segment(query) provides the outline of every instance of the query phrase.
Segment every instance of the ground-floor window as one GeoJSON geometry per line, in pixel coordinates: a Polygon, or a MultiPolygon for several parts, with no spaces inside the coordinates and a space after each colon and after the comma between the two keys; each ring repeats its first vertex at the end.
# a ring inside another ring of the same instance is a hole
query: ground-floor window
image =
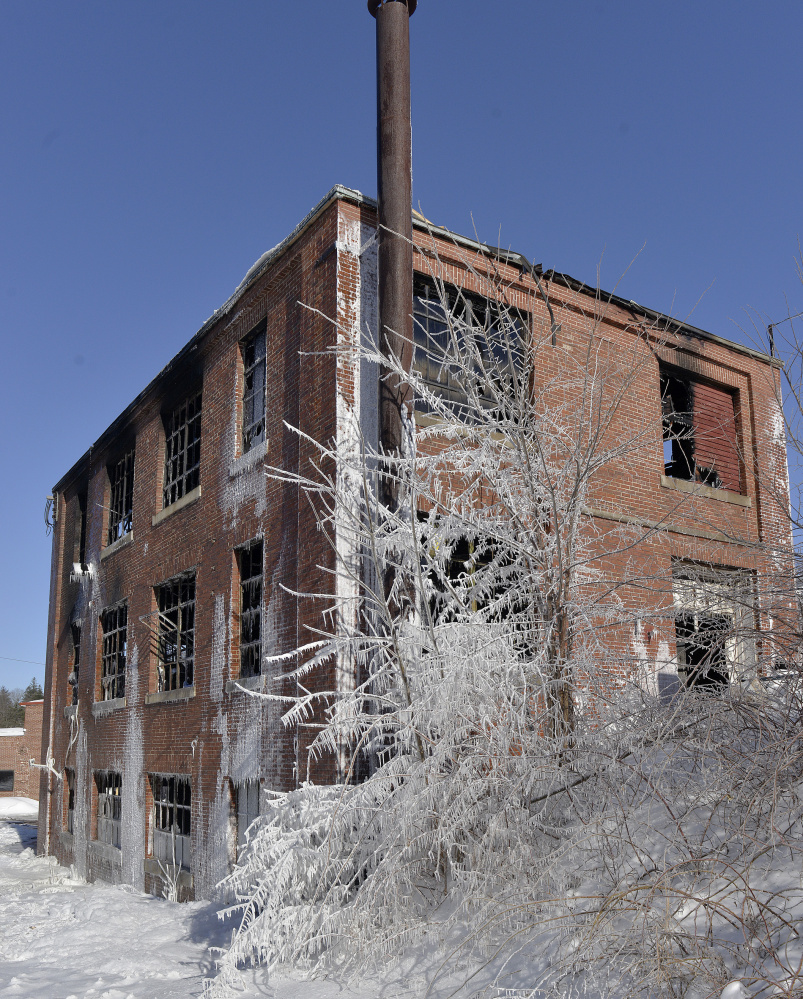
{"type": "Polygon", "coordinates": [[[755,590],[753,574],[729,568],[678,561],[673,567],[673,587],[678,676],[685,687],[715,691],[721,690],[745,671],[755,670],[755,590]]]}
{"type": "Polygon", "coordinates": [[[246,831],[259,814],[259,780],[254,779],[244,781],[236,785],[237,833],[237,853],[238,859],[246,842],[246,831]]]}
{"type": "Polygon", "coordinates": [[[116,773],[103,772],[95,775],[97,790],[97,840],[120,849],[121,841],[121,775],[116,773]]]}
{"type": "Polygon", "coordinates": [[[67,768],[65,772],[66,806],[66,828],[68,833],[72,834],[74,830],[75,798],[75,773],[73,769],[67,768]]]}
{"type": "Polygon", "coordinates": [[[0,792],[12,792],[14,789],[14,770],[0,770],[0,792]]]}
{"type": "Polygon", "coordinates": [[[189,779],[184,777],[155,775],[151,778],[154,804],[153,845],[153,857],[162,863],[189,869],[190,865],[191,801],[191,788],[189,779]]]}

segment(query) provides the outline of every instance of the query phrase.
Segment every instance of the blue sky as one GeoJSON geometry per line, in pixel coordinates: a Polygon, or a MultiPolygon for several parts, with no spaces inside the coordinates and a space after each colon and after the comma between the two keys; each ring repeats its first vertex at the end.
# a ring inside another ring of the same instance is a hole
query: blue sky
{"type": "MultiPolygon", "coordinates": [[[[0,329],[3,351],[0,400],[0,516],[4,553],[0,587],[0,685],[23,686],[44,667],[12,660],[45,661],[50,552],[42,514],[51,487],[237,285],[254,259],[281,239],[335,182],[376,194],[374,24],[363,0],[94,3],[4,0],[0,41],[0,329]]],[[[803,220],[800,45],[803,7],[799,2],[594,2],[534,3],[530,0],[421,0],[411,22],[415,201],[430,220],[513,248],[532,259],[590,282],[611,290],[636,256],[617,292],[726,337],[740,339],[751,307],[763,323],[803,309],[794,264],[803,220]]]]}

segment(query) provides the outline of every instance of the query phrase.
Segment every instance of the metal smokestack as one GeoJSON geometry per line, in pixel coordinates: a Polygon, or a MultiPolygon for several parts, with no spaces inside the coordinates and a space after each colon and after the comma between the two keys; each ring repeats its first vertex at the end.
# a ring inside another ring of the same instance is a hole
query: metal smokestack
{"type": "MultiPolygon", "coordinates": [[[[378,210],[379,219],[378,255],[379,333],[382,352],[402,358],[406,371],[411,366],[413,329],[412,318],[413,273],[412,230],[412,167],[409,20],[417,5],[417,0],[368,0],[368,9],[376,19],[378,210]]],[[[402,443],[401,408],[410,395],[409,385],[383,370],[380,385],[380,440],[387,454],[399,453],[402,443]]]]}

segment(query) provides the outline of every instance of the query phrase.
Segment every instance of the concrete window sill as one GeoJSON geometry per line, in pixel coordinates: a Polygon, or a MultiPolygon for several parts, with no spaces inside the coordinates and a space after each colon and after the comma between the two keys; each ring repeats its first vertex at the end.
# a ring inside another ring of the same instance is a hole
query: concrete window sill
{"type": "Polygon", "coordinates": [[[88,845],[91,853],[100,858],[104,859],[114,866],[122,867],[122,850],[109,844],[94,840],[90,840],[88,845]]]}
{"type": "Polygon", "coordinates": [[[127,703],[125,697],[117,698],[94,702],[92,706],[92,713],[95,718],[102,717],[121,709],[125,708],[127,703]]]}
{"type": "Polygon", "coordinates": [[[63,713],[64,718],[76,717],[78,710],[78,704],[64,706],[63,713]]]}
{"type": "Polygon", "coordinates": [[[146,694],[145,699],[145,704],[153,704],[177,701],[188,700],[195,697],[195,685],[188,687],[184,687],[173,690],[152,692],[146,694]]]}
{"type": "Polygon", "coordinates": [[[103,549],[100,556],[101,562],[109,557],[122,548],[132,543],[134,539],[133,531],[130,531],[118,539],[110,545],[103,549]]]}
{"type": "Polygon", "coordinates": [[[154,858],[145,858],[143,862],[143,869],[144,873],[165,880],[165,871],[171,880],[175,877],[176,882],[178,886],[192,889],[194,884],[192,875],[188,870],[182,869],[177,869],[172,865],[166,864],[162,864],[154,858]]]}
{"type": "Polygon", "coordinates": [[[265,678],[260,675],[252,677],[242,677],[227,681],[225,688],[226,693],[242,693],[246,690],[252,690],[263,691],[265,678]]]}
{"type": "Polygon", "coordinates": [[[229,477],[234,478],[246,472],[252,471],[267,455],[269,441],[265,439],[245,453],[236,458],[229,466],[229,477]]]}
{"type": "Polygon", "coordinates": [[[189,492],[183,497],[152,516],[152,526],[155,527],[169,517],[183,509],[195,503],[201,496],[201,486],[199,485],[189,492]]]}
{"type": "Polygon", "coordinates": [[[661,487],[687,493],[746,508],[752,508],[751,498],[729,490],[713,488],[700,483],[666,476],[661,474],[661,487]]]}

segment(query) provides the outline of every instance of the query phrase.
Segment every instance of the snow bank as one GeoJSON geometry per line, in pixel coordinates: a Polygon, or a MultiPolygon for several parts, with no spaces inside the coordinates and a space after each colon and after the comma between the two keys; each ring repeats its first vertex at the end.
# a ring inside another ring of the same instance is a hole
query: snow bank
{"type": "Polygon", "coordinates": [[[0,820],[5,819],[26,820],[37,821],[39,804],[37,800],[20,796],[10,796],[8,797],[0,797],[0,820]]]}

